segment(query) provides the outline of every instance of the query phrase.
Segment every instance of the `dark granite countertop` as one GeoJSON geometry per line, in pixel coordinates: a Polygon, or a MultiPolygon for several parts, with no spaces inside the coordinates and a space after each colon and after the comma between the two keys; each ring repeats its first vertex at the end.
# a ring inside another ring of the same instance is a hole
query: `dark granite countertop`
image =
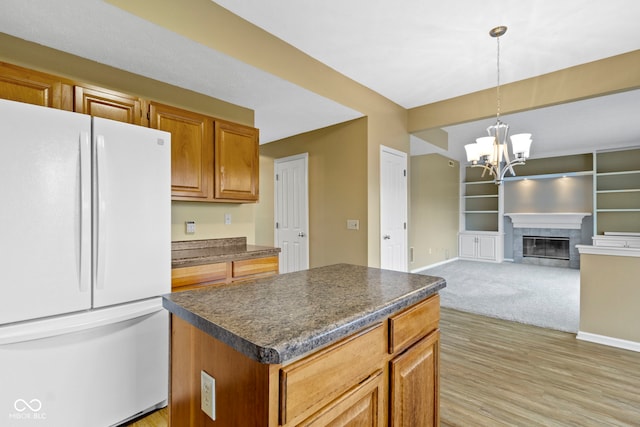
{"type": "Polygon", "coordinates": [[[184,241],[176,241],[172,242],[172,268],[183,267],[232,261],[273,256],[277,256],[280,251],[280,248],[265,246],[247,245],[245,236],[236,238],[230,238],[184,241]]]}
{"type": "Polygon", "coordinates": [[[329,266],[275,276],[248,283],[224,285],[170,294],[163,296],[163,304],[166,309],[210,335],[260,363],[281,364],[313,351],[364,328],[428,297],[446,286],[444,279],[438,277],[398,272],[345,264],[329,266]]]}

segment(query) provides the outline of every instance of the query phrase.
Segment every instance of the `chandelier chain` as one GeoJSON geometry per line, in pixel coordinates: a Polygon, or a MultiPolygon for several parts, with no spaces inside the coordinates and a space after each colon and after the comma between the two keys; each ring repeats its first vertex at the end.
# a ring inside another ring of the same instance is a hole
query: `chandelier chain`
{"type": "Polygon", "coordinates": [[[497,43],[497,83],[496,87],[497,101],[497,119],[499,122],[500,116],[501,105],[500,92],[500,36],[496,37],[497,43]]]}

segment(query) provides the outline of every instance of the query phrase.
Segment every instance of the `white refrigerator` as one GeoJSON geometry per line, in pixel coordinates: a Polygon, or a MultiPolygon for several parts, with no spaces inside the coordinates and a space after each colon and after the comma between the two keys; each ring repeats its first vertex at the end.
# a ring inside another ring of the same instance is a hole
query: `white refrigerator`
{"type": "Polygon", "coordinates": [[[166,403],[168,392],[168,314],[162,307],[160,295],[170,292],[170,167],[170,133],[59,110],[4,100],[0,101],[0,426],[116,426],[166,403]]]}

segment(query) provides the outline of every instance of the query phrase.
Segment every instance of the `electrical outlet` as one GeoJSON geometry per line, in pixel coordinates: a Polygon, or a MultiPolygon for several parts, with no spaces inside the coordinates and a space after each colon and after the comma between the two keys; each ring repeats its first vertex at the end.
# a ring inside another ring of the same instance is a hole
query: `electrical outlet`
{"type": "Polygon", "coordinates": [[[347,222],[347,229],[354,230],[359,230],[359,220],[348,219],[347,222]]]}
{"type": "Polygon", "coordinates": [[[225,225],[227,225],[231,224],[231,214],[227,213],[225,213],[224,218],[225,225]]]}
{"type": "Polygon", "coordinates": [[[209,375],[205,371],[201,371],[201,407],[202,411],[206,413],[211,419],[215,421],[216,417],[215,416],[215,379],[209,375]]]}
{"type": "Polygon", "coordinates": [[[195,221],[185,221],[186,233],[187,234],[194,234],[195,232],[195,221]]]}

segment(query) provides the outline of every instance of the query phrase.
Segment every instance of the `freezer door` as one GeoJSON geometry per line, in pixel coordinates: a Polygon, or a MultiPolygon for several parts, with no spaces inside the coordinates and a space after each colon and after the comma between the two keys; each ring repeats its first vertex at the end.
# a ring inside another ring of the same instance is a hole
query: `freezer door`
{"type": "Polygon", "coordinates": [[[171,160],[170,133],[103,119],[93,118],[94,168],[94,278],[93,307],[101,307],[148,298],[170,292],[171,244],[171,198],[170,194],[171,160]]]}
{"type": "Polygon", "coordinates": [[[91,189],[90,118],[84,115],[0,99],[0,275],[0,325],[15,322],[81,310],[90,308],[91,300],[91,189]]]}
{"type": "Polygon", "coordinates": [[[166,405],[168,390],[168,313],[162,308],[160,298],[151,300],[59,317],[52,321],[36,321],[0,328],[0,401],[0,426],[27,426],[104,427],[117,425],[147,410],[166,405]]]}

